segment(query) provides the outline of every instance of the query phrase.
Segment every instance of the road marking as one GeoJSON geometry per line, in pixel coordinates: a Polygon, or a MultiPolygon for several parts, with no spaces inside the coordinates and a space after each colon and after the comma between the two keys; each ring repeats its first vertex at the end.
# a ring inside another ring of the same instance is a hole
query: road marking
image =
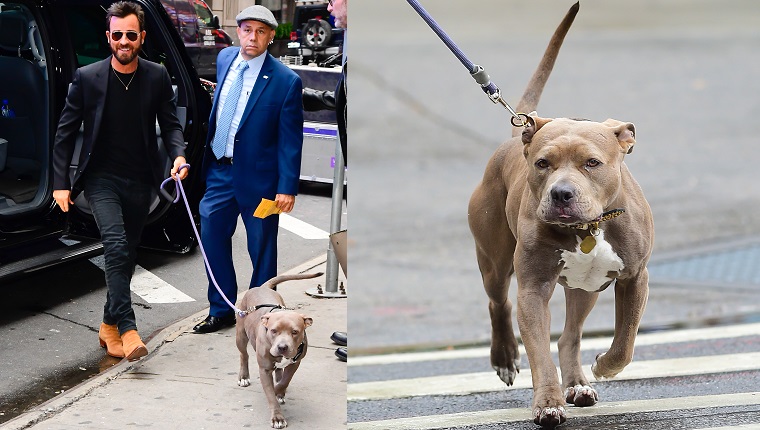
{"type": "MultiPolygon", "coordinates": [[[[187,295],[142,267],[137,265],[131,281],[130,290],[148,303],[177,303],[192,302],[196,300],[187,295]]],[[[104,257],[101,255],[90,259],[90,261],[102,270],[104,270],[104,257]]]]}
{"type": "Polygon", "coordinates": [[[280,215],[279,222],[279,227],[283,228],[305,239],[329,239],[329,233],[291,216],[284,213],[280,215]]]}
{"type": "MultiPolygon", "coordinates": [[[[731,338],[760,334],[760,323],[727,326],[680,330],[664,332],[648,333],[638,335],[635,342],[636,347],[643,346],[716,339],[731,338]]],[[[349,366],[381,365],[459,359],[465,359],[489,357],[490,353],[490,347],[457,350],[437,351],[417,353],[404,353],[354,357],[348,362],[349,366]]],[[[612,337],[583,339],[581,343],[583,350],[606,349],[611,345],[612,337]]],[[[552,341],[551,352],[557,352],[557,343],[552,341]]],[[[526,350],[520,344],[520,353],[524,355],[526,350]]]]}
{"type": "MultiPolygon", "coordinates": [[[[507,386],[492,372],[461,374],[347,384],[347,401],[380,400],[399,398],[442,395],[464,395],[479,393],[532,388],[531,369],[522,370],[512,386],[507,386]]],[[[760,352],[705,356],[657,360],[635,361],[628,365],[625,370],[613,379],[607,379],[595,382],[647,379],[662,377],[689,376],[760,369],[760,352]]],[[[588,366],[584,366],[584,372],[589,380],[595,380],[588,366]]]]}
{"type": "MultiPolygon", "coordinates": [[[[604,402],[591,407],[577,408],[572,406],[568,407],[568,414],[570,418],[638,413],[725,407],[739,405],[760,405],[760,392],[682,397],[659,399],[612,402],[604,402]]],[[[531,420],[531,413],[529,408],[516,408],[512,409],[503,409],[406,418],[367,422],[348,423],[348,430],[368,430],[383,429],[406,430],[421,430],[514,422],[531,420]]],[[[730,428],[741,428],[732,425],[730,428]]],[[[756,426],[744,428],[758,428],[756,426]]]]}

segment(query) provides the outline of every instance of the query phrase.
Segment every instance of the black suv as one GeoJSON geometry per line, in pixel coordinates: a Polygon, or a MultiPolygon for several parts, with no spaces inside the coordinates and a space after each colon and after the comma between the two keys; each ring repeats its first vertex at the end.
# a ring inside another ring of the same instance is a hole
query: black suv
{"type": "MultiPolygon", "coordinates": [[[[292,50],[294,54],[313,59],[319,62],[331,56],[337,56],[344,37],[344,28],[334,28],[334,19],[327,10],[327,2],[319,0],[301,0],[296,2],[293,21],[293,29],[295,33],[294,42],[288,45],[292,50]]],[[[340,66],[340,60],[334,63],[340,66]]]]}
{"type": "MultiPolygon", "coordinates": [[[[58,121],[75,68],[106,58],[111,54],[107,40],[105,14],[111,0],[13,0],[0,3],[0,280],[72,259],[88,256],[101,252],[97,229],[84,197],[79,195],[71,212],[64,214],[58,209],[52,197],[52,148],[58,121]]],[[[206,135],[211,102],[210,96],[202,87],[192,62],[170,18],[159,0],[136,0],[145,10],[147,36],[141,56],[148,60],[163,64],[168,70],[178,97],[178,115],[183,126],[189,164],[199,169],[206,135]]],[[[190,223],[182,205],[173,205],[155,195],[142,243],[144,247],[179,252],[188,252],[195,244],[190,223]]],[[[192,206],[196,212],[202,191],[199,175],[191,174],[184,182],[192,206]]],[[[166,172],[168,177],[170,162],[166,156],[166,172]]],[[[78,166],[71,165],[72,176],[78,166]]]]}

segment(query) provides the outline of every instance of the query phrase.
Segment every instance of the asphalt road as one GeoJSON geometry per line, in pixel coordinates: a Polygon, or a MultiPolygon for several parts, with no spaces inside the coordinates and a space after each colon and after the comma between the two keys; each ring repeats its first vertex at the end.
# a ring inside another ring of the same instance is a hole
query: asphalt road
{"type": "MultiPolygon", "coordinates": [[[[760,3],[748,0],[710,1],[662,1],[583,0],[537,110],[542,117],[580,117],[598,121],[612,118],[636,124],[637,146],[626,162],[646,194],[655,217],[655,250],[650,267],[658,266],[642,323],[643,332],[670,331],[679,328],[756,321],[760,307],[760,281],[753,281],[760,259],[743,240],[755,243],[760,235],[760,187],[756,187],[757,146],[756,119],[760,111],[760,58],[760,3]],[[751,274],[744,281],[712,279],[721,268],[714,257],[737,254],[751,274]],[[703,268],[673,277],[677,253],[703,268]]],[[[350,260],[352,279],[349,319],[352,357],[383,360],[375,353],[457,350],[488,345],[491,336],[488,310],[466,217],[468,199],[494,149],[511,134],[508,112],[490,103],[465,70],[405,1],[393,2],[355,2],[351,8],[349,67],[352,188],[352,214],[350,260]]],[[[445,393],[454,379],[498,382],[485,355],[458,360],[436,358],[414,361],[411,354],[399,354],[398,362],[349,368],[349,428],[454,428],[454,414],[476,412],[481,421],[460,422],[459,428],[534,428],[529,422],[530,389],[497,390],[484,394],[445,393]],[[365,383],[393,396],[385,400],[350,396],[365,383]],[[403,383],[413,387],[437,386],[441,390],[410,397],[401,393],[403,383]],[[516,408],[518,421],[504,421],[503,409],[516,408]],[[442,415],[438,426],[418,420],[442,415]],[[496,409],[494,421],[483,418],[496,409]]],[[[421,2],[472,61],[484,67],[510,104],[515,105],[542,54],[552,32],[572,3],[543,0],[529,2],[493,0],[469,2],[441,0],[421,2]]],[[[758,408],[743,400],[729,400],[728,406],[696,410],[677,399],[693,395],[706,402],[756,390],[759,374],[756,368],[729,373],[658,379],[639,373],[639,379],[602,384],[602,412],[591,410],[589,420],[571,421],[564,428],[693,428],[760,423],[758,408]],[[667,412],[667,404],[683,409],[667,412]]],[[[676,350],[681,368],[690,369],[703,357],[738,351],[719,338],[689,349],[665,340],[658,350],[676,350]]],[[[614,321],[612,289],[605,291],[585,325],[588,336],[609,335],[614,321]]],[[[565,322],[561,287],[552,300],[552,332],[556,337],[565,322]]],[[[634,363],[665,359],[648,349],[638,347],[634,363]]],[[[602,348],[585,352],[583,366],[587,367],[602,348]]],[[[756,346],[756,336],[740,340],[756,346]]],[[[719,359],[713,372],[724,368],[719,359]]],[[[517,377],[530,382],[529,374],[517,377]]]]}
{"type": "MultiPolygon", "coordinates": [[[[3,285],[0,289],[0,332],[4,341],[0,353],[0,422],[4,422],[25,409],[48,399],[118,362],[104,354],[104,350],[98,347],[97,332],[101,319],[106,290],[100,257],[40,271],[3,285]]],[[[207,282],[201,254],[197,249],[189,255],[158,254],[145,251],[138,255],[138,266],[144,269],[140,276],[152,287],[163,286],[172,295],[188,295],[185,302],[157,304],[154,300],[133,294],[133,303],[140,333],[145,338],[171,324],[208,307],[206,296],[207,282]]],[[[302,188],[291,216],[325,232],[330,231],[331,185],[308,185],[302,188]]],[[[278,271],[282,272],[326,253],[329,239],[307,239],[283,227],[280,221],[278,271]]],[[[245,230],[241,220],[233,239],[233,252],[240,290],[247,288],[252,269],[245,244],[245,230]]],[[[344,205],[344,226],[346,209],[344,205]]]]}

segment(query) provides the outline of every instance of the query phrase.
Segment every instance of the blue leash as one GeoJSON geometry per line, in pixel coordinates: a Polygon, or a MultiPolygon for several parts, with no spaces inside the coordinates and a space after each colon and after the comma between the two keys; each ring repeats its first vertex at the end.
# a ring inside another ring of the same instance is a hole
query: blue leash
{"type": "MultiPolygon", "coordinates": [[[[202,254],[205,266],[214,285],[221,296],[233,311],[242,318],[248,313],[236,307],[226,296],[222,291],[217,282],[210,267],[198,230],[193,220],[193,216],[181,180],[169,177],[162,182],[159,190],[163,196],[173,203],[177,203],[181,197],[183,198],[188,215],[200,249],[202,254]],[[176,198],[172,196],[163,188],[170,181],[176,181],[178,190],[176,198]]],[[[191,167],[189,164],[183,164],[178,168],[177,175],[183,169],[191,167]]]]}
{"type": "Polygon", "coordinates": [[[492,82],[489,76],[482,67],[471,62],[466,56],[438,24],[420,4],[417,0],[407,0],[410,5],[430,27],[438,36],[442,41],[464,66],[494,104],[499,103],[503,105],[512,115],[511,121],[513,126],[518,127],[524,127],[528,125],[527,120],[527,115],[523,114],[519,114],[502,98],[500,90],[496,84],[492,82]]]}

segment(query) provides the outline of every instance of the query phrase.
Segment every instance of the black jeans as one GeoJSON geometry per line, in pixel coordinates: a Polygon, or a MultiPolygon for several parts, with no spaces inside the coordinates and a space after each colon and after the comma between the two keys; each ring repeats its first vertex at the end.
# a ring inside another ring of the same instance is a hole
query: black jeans
{"type": "Polygon", "coordinates": [[[130,283],[136,260],[136,251],[149,210],[151,199],[151,186],[141,182],[109,174],[97,174],[86,178],[84,192],[99,229],[104,250],[106,284],[108,290],[104,310],[103,323],[111,325],[117,325],[120,333],[136,329],[136,320],[131,301],[130,283]]]}

